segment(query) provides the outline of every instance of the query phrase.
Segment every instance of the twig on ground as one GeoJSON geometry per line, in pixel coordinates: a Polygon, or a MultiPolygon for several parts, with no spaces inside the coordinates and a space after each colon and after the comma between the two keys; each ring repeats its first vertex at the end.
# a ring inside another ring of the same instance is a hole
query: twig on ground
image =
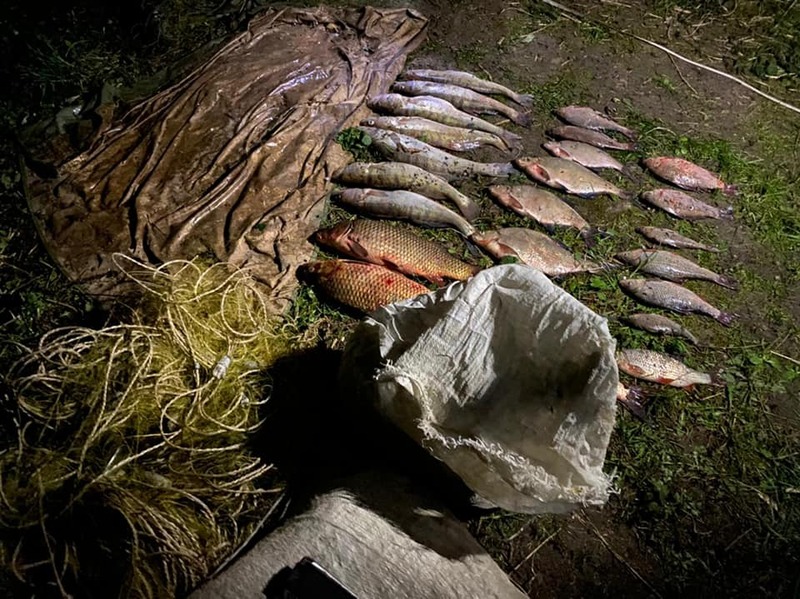
{"type": "Polygon", "coordinates": [[[560,532],[560,529],[550,534],[550,535],[545,539],[540,543],[519,562],[511,571],[511,573],[515,572],[525,563],[530,559],[547,543],[560,532]]]}
{"type": "Polygon", "coordinates": [[[800,360],[790,357],[770,349],[770,353],[774,355],[784,359],[797,365],[800,366],[800,360]]]}

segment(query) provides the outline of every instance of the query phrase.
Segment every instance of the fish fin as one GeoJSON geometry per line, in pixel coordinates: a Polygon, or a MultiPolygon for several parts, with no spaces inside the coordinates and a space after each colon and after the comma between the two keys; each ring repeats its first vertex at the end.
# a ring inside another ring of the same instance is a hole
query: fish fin
{"type": "Polygon", "coordinates": [[[732,326],[734,320],[739,316],[737,314],[722,312],[720,312],[719,316],[716,317],[716,320],[725,326],[732,326]]]}
{"type": "Polygon", "coordinates": [[[447,284],[443,277],[431,274],[427,274],[423,277],[425,278],[434,284],[441,287],[447,284]]]}
{"type": "Polygon", "coordinates": [[[369,253],[366,248],[356,241],[351,239],[347,245],[348,249],[353,256],[360,260],[369,261],[369,253]]]}
{"type": "Polygon", "coordinates": [[[517,112],[512,119],[515,123],[521,126],[528,127],[531,125],[532,119],[530,112],[517,112]]]}
{"type": "Polygon", "coordinates": [[[627,370],[630,375],[636,377],[640,377],[646,374],[645,370],[633,364],[629,364],[627,370]]]}
{"type": "Polygon", "coordinates": [[[673,378],[665,377],[657,377],[654,381],[661,384],[670,385],[677,379],[673,378]]]}
{"type": "Polygon", "coordinates": [[[727,384],[723,377],[724,372],[721,368],[715,372],[711,374],[711,386],[723,387],[727,384]]]}
{"type": "Polygon", "coordinates": [[[723,193],[729,196],[734,196],[738,195],[738,186],[731,184],[725,184],[722,189],[723,193]]]}
{"type": "Polygon", "coordinates": [[[629,388],[629,397],[622,399],[619,398],[616,400],[634,416],[641,421],[646,421],[647,417],[644,406],[635,397],[631,399],[630,394],[633,389],[629,388]]]}
{"type": "Polygon", "coordinates": [[[719,275],[715,281],[719,284],[727,288],[734,290],[738,290],[739,286],[738,281],[730,277],[723,275],[719,275]]]}

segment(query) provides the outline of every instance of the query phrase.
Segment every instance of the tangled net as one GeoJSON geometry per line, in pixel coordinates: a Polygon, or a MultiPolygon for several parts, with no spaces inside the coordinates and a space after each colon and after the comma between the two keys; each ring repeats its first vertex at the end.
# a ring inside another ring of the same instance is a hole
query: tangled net
{"type": "Polygon", "coordinates": [[[264,370],[292,349],[299,339],[270,309],[254,281],[245,272],[220,264],[207,267],[195,262],[175,261],[154,269],[124,257],[129,274],[145,291],[137,322],[102,329],[72,328],[52,331],[10,371],[9,382],[21,411],[16,448],[0,454],[0,558],[18,581],[47,594],[88,596],[169,597],[197,585],[247,536],[278,496],[277,474],[248,448],[248,439],[261,423],[260,408],[270,396],[264,370]]]}

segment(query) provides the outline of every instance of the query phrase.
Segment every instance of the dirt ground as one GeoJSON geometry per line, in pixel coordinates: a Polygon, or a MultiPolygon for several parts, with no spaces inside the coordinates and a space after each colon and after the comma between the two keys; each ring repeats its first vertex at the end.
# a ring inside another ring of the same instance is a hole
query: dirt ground
{"type": "MultiPolygon", "coordinates": [[[[652,140],[670,138],[670,143],[701,155],[707,143],[721,157],[732,147],[750,190],[747,203],[736,205],[736,221],[698,225],[695,234],[725,249],[711,266],[742,279],[741,292],[709,291],[710,297],[741,317],[732,333],[693,316],[689,323],[709,341],[693,355],[696,363],[711,368],[724,368],[731,374],[727,391],[664,392],[649,403],[650,421],[640,424],[623,412],[609,455],[609,466],[617,470],[619,491],[603,509],[583,509],[571,515],[533,518],[496,513],[470,516],[468,526],[522,590],[532,597],[665,597],[677,595],[798,596],[800,553],[799,461],[795,458],[800,421],[797,405],[800,307],[800,264],[795,250],[800,242],[800,195],[787,190],[798,182],[800,115],[766,101],[728,79],[689,65],[622,33],[627,32],[664,44],[683,55],[727,71],[733,67],[732,40],[747,34],[750,20],[721,2],[712,10],[702,3],[646,2],[569,2],[569,8],[585,16],[582,23],[542,3],[465,0],[406,2],[430,18],[427,43],[411,57],[410,67],[464,68],[540,97],[535,122],[529,130],[513,129],[524,137],[525,149],[536,153],[553,121],[548,111],[561,103],[578,102],[618,114],[626,122],[646,126],[652,140]],[[757,194],[761,174],[779,171],[783,195],[771,205],[772,186],[757,194]]],[[[635,305],[606,297],[600,282],[582,280],[567,288],[613,320],[616,310],[635,305]]],[[[660,218],[638,206],[622,214],[597,214],[607,227],[620,226],[614,244],[632,243],[631,225],[660,218]]],[[[781,87],[760,85],[798,104],[797,81],[781,87]]],[[[16,219],[8,229],[31,233],[30,225],[16,219]]],[[[636,170],[632,190],[646,183],[644,172],[636,170]]],[[[40,247],[35,256],[47,261],[40,247]]],[[[640,339],[622,336],[621,342],[640,339]]]]}

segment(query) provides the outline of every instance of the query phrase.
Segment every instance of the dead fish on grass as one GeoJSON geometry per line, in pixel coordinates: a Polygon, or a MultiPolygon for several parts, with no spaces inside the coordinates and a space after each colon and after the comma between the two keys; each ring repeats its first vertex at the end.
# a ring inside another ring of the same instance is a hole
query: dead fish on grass
{"type": "Polygon", "coordinates": [[[493,185],[488,188],[491,195],[500,203],[520,215],[534,220],[547,229],[551,231],[557,226],[574,228],[578,230],[588,246],[594,243],[594,238],[603,233],[590,226],[588,222],[570,206],[550,192],[530,185],[493,185]]]}
{"type": "Polygon", "coordinates": [[[615,257],[624,263],[637,268],[641,272],[672,281],[679,282],[690,279],[709,281],[730,289],[738,289],[738,283],[733,279],[702,267],[689,260],[671,252],[663,250],[648,250],[639,249],[618,253],[615,257]]]}
{"type": "Polygon", "coordinates": [[[501,102],[468,89],[455,85],[418,80],[393,83],[392,90],[410,96],[431,96],[440,98],[450,102],[453,106],[466,112],[475,114],[488,113],[499,114],[505,116],[517,124],[524,126],[530,125],[531,119],[530,114],[521,112],[501,102]]]}
{"type": "Polygon", "coordinates": [[[475,275],[481,268],[462,261],[453,256],[441,245],[413,233],[406,228],[392,225],[386,222],[358,219],[353,221],[344,221],[330,228],[317,231],[314,236],[316,241],[354,258],[380,265],[400,272],[407,275],[420,276],[438,285],[445,285],[445,278],[463,280],[475,275]]]}
{"type": "Polygon", "coordinates": [[[518,172],[511,163],[482,163],[460,158],[438,149],[415,138],[391,131],[369,127],[360,127],[360,129],[369,135],[375,148],[390,160],[411,164],[448,179],[455,179],[466,178],[476,175],[482,175],[492,177],[507,177],[518,172]]]}
{"type": "Polygon", "coordinates": [[[352,163],[339,170],[333,177],[334,181],[347,185],[370,188],[407,190],[435,199],[447,199],[454,203],[459,209],[466,219],[473,220],[479,215],[480,208],[474,201],[454,188],[445,180],[417,166],[398,162],[385,162],[383,163],[352,163]]]}
{"type": "Polygon", "coordinates": [[[502,151],[506,151],[510,149],[502,139],[495,135],[487,132],[455,127],[420,117],[388,117],[374,117],[362,120],[360,124],[364,126],[390,130],[413,137],[436,147],[458,152],[463,152],[478,149],[485,146],[494,147],[502,151]]]}
{"type": "Polygon", "coordinates": [[[631,142],[627,143],[618,141],[601,132],[569,125],[565,125],[552,128],[547,130],[547,134],[556,138],[581,142],[600,148],[628,151],[634,151],[637,147],[635,143],[631,142]]]}
{"type": "Polygon", "coordinates": [[[678,249],[702,250],[710,252],[719,253],[719,249],[696,241],[677,232],[670,229],[647,226],[637,228],[635,231],[653,243],[678,249]]]}
{"type": "Polygon", "coordinates": [[[548,141],[541,146],[552,155],[559,158],[570,160],[590,169],[612,169],[627,175],[624,165],[608,154],[597,147],[577,141],[548,141]]]}
{"type": "Polygon", "coordinates": [[[405,80],[424,80],[455,85],[485,94],[503,95],[525,108],[531,108],[533,104],[533,96],[520,94],[500,84],[482,79],[470,73],[464,71],[419,69],[406,71],[399,78],[405,80]]]}
{"type": "Polygon", "coordinates": [[[556,277],[579,272],[595,272],[601,270],[601,266],[595,263],[577,260],[567,249],[546,235],[530,229],[513,227],[473,234],[471,239],[497,259],[502,259],[506,257],[513,257],[549,276],[556,277]]]}
{"type": "Polygon", "coordinates": [[[569,124],[588,129],[615,131],[632,140],[636,140],[637,136],[636,132],[623,126],[594,109],[588,107],[571,105],[557,110],[556,115],[569,124]]]}
{"type": "Polygon", "coordinates": [[[494,124],[458,109],[449,102],[438,97],[428,96],[409,97],[395,93],[376,95],[367,101],[367,106],[374,110],[400,116],[421,117],[451,126],[487,132],[496,135],[502,139],[510,149],[521,149],[521,137],[494,124]]]}
{"type": "Polygon", "coordinates": [[[690,368],[678,360],[659,352],[642,349],[625,349],[618,352],[616,358],[619,369],[631,376],[639,379],[680,388],[690,388],[698,384],[712,384],[712,378],[710,374],[695,370],[690,368]]]}
{"type": "Polygon", "coordinates": [[[659,178],[675,185],[683,189],[694,191],[708,191],[719,190],[728,195],[737,195],[737,186],[726,184],[716,174],[685,159],[674,157],[653,157],[642,161],[646,168],[659,178]]]}
{"type": "Polygon", "coordinates": [[[298,276],[318,286],[326,295],[343,304],[364,312],[369,313],[382,306],[430,292],[426,287],[396,272],[380,266],[363,262],[344,260],[326,260],[306,263],[298,268],[298,276]]]}
{"type": "Polygon", "coordinates": [[[670,310],[681,314],[695,313],[702,314],[713,318],[725,326],[730,326],[737,317],[735,314],[724,312],[712,305],[690,290],[678,284],[669,281],[636,279],[621,279],[618,284],[624,291],[640,301],[653,306],[670,310]]]}
{"type": "Polygon", "coordinates": [[[733,220],[733,208],[729,207],[722,209],[706,203],[678,190],[666,189],[657,189],[642,193],[640,197],[645,202],[662,210],[675,217],[687,220],[712,219],[718,219],[733,220]]]}
{"type": "Polygon", "coordinates": [[[623,321],[632,326],[654,334],[676,336],[685,338],[693,344],[698,344],[698,339],[687,329],[668,317],[659,314],[649,313],[638,313],[623,317],[623,321]]]}
{"type": "Polygon", "coordinates": [[[448,208],[424,196],[410,191],[400,190],[391,191],[371,189],[348,189],[337,193],[339,202],[360,212],[382,218],[398,219],[407,220],[416,224],[432,227],[452,227],[468,238],[478,231],[467,220],[448,208]]]}
{"type": "Polygon", "coordinates": [[[550,187],[575,195],[586,197],[604,194],[615,195],[623,199],[629,199],[631,195],[584,167],[570,160],[552,157],[524,157],[516,159],[514,163],[524,172],[533,179],[550,187]]]}

